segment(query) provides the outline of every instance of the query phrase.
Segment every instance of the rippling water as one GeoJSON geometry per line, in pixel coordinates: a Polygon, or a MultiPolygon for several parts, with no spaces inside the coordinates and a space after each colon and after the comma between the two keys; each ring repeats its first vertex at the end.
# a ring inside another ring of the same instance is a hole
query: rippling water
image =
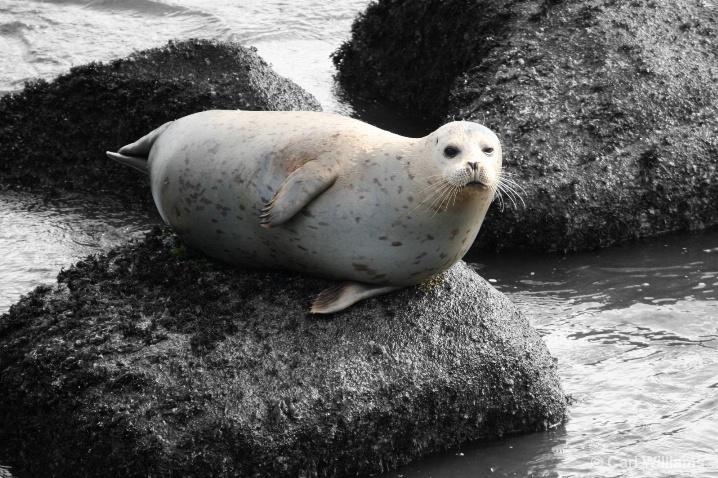
{"type": "Polygon", "coordinates": [[[103,61],[127,55],[133,51],[161,45],[172,39],[207,38],[236,42],[257,47],[259,54],[272,65],[277,72],[292,79],[318,98],[326,110],[343,111],[344,107],[332,94],[332,76],[334,71],[329,56],[348,36],[351,23],[356,14],[366,7],[368,0],[345,0],[334,2],[319,0],[289,1],[267,0],[178,0],[174,1],[144,0],[57,0],[43,1],[21,0],[1,0],[0,5],[0,93],[20,90],[28,79],[35,77],[50,78],[67,71],[70,67],[93,61],[103,61]]]}
{"type": "MultiPolygon", "coordinates": [[[[559,370],[566,390],[576,398],[569,423],[546,432],[468,445],[388,473],[386,477],[566,477],[570,476],[631,477],[718,477],[718,258],[718,233],[695,236],[683,236],[589,253],[569,255],[518,254],[480,254],[467,259],[484,265],[478,271],[524,310],[559,361],[559,370]]],[[[319,1],[199,0],[156,1],[144,0],[56,0],[52,1],[2,0],[0,4],[0,92],[17,91],[29,77],[51,78],[75,65],[127,55],[133,50],[162,45],[169,39],[194,37],[232,40],[256,46],[260,54],[280,72],[313,93],[327,110],[348,113],[353,109],[336,98],[329,55],[347,38],[352,18],[368,4],[368,0],[319,1]]],[[[113,200],[78,197],[42,197],[0,192],[0,313],[39,283],[53,283],[57,271],[90,253],[95,253],[137,237],[159,220],[155,212],[132,210],[113,200]]]]}
{"type": "Polygon", "coordinates": [[[577,401],[570,408],[570,421],[550,431],[468,445],[382,475],[388,477],[418,478],[489,477],[718,477],[718,301],[718,232],[703,235],[674,237],[595,252],[566,255],[541,255],[511,252],[499,254],[474,253],[464,259],[477,264],[478,272],[511,298],[525,313],[542,335],[553,355],[559,359],[559,369],[564,387],[577,401]]]}
{"type": "Polygon", "coordinates": [[[54,284],[58,271],[89,254],[104,251],[133,239],[143,237],[145,231],[162,221],[155,211],[131,210],[116,200],[105,198],[88,198],[84,196],[56,196],[50,197],[10,192],[0,192],[0,314],[4,313],[23,295],[42,284],[54,284]]]}
{"type": "MultiPolygon", "coordinates": [[[[515,438],[517,453],[522,453],[522,444],[537,442],[547,450],[527,461],[531,466],[501,463],[503,456],[495,462],[495,476],[512,476],[509,470],[541,471],[541,475],[572,476],[717,476],[718,413],[718,232],[704,235],[672,237],[653,242],[567,256],[511,254],[476,258],[487,266],[479,271],[523,309],[543,336],[553,355],[559,358],[559,366],[565,389],[578,400],[571,408],[571,419],[566,425],[543,436],[515,438]]],[[[481,446],[476,453],[484,455],[481,446]]]]}

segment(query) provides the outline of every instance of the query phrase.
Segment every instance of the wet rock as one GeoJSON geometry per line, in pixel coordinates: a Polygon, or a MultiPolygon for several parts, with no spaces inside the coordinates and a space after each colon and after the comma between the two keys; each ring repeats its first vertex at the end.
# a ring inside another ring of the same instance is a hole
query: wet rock
{"type": "Polygon", "coordinates": [[[144,240],[80,262],[59,275],[56,287],[39,287],[0,317],[0,458],[22,476],[144,476],[269,476],[340,477],[382,472],[426,454],[470,440],[545,429],[565,420],[566,400],[559,383],[555,365],[542,340],[514,305],[461,262],[440,280],[363,302],[335,316],[319,317],[307,313],[314,296],[331,282],[290,273],[241,271],[205,259],[167,233],[155,230],[144,240]]]}
{"type": "Polygon", "coordinates": [[[503,197],[504,206],[491,208],[476,244],[489,247],[527,247],[548,250],[569,250],[593,248],[674,231],[697,230],[718,225],[718,57],[718,11],[707,3],[681,0],[657,8],[655,2],[602,0],[590,2],[429,0],[398,2],[386,0],[370,6],[353,27],[352,39],[334,55],[343,85],[361,95],[408,103],[444,120],[464,119],[481,122],[495,130],[504,144],[506,177],[515,183],[523,201],[503,197]],[[644,215],[649,208],[657,213],[644,215]]]}
{"type": "Polygon", "coordinates": [[[129,57],[104,64],[93,63],[77,67],[49,83],[43,80],[29,83],[23,91],[0,98],[0,187],[44,188],[115,193],[127,198],[141,198],[150,202],[148,178],[106,159],[105,153],[135,140],[165,122],[196,112],[211,109],[280,110],[322,110],[315,98],[290,81],[277,75],[252,49],[233,44],[200,40],[169,42],[165,47],[137,52],[129,57]]]}

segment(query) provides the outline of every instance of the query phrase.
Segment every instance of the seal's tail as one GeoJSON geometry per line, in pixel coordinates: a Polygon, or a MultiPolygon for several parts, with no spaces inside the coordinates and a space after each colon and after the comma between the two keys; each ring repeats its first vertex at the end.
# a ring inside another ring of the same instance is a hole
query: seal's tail
{"type": "Polygon", "coordinates": [[[172,122],[168,122],[134,142],[120,148],[117,153],[106,151],[107,156],[111,159],[131,167],[143,173],[148,173],[148,166],[147,161],[151,149],[157,139],[172,122]]]}

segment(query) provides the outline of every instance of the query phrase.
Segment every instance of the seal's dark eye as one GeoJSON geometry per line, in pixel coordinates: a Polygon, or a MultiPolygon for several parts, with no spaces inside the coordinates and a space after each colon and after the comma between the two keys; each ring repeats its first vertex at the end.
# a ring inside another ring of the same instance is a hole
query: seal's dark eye
{"type": "Polygon", "coordinates": [[[452,158],[459,154],[459,149],[456,148],[451,146],[449,146],[444,149],[444,153],[445,157],[450,158],[452,158]]]}
{"type": "Polygon", "coordinates": [[[491,154],[494,150],[494,148],[490,147],[485,147],[487,148],[483,148],[483,152],[486,154],[491,154]]]}

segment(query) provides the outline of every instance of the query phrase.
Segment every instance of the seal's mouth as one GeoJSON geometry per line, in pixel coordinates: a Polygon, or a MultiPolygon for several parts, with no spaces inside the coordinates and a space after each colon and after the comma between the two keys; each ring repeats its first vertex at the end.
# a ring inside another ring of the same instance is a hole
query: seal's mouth
{"type": "Polygon", "coordinates": [[[467,183],[466,187],[477,189],[488,189],[487,185],[481,182],[477,181],[472,181],[468,183],[467,183]]]}

